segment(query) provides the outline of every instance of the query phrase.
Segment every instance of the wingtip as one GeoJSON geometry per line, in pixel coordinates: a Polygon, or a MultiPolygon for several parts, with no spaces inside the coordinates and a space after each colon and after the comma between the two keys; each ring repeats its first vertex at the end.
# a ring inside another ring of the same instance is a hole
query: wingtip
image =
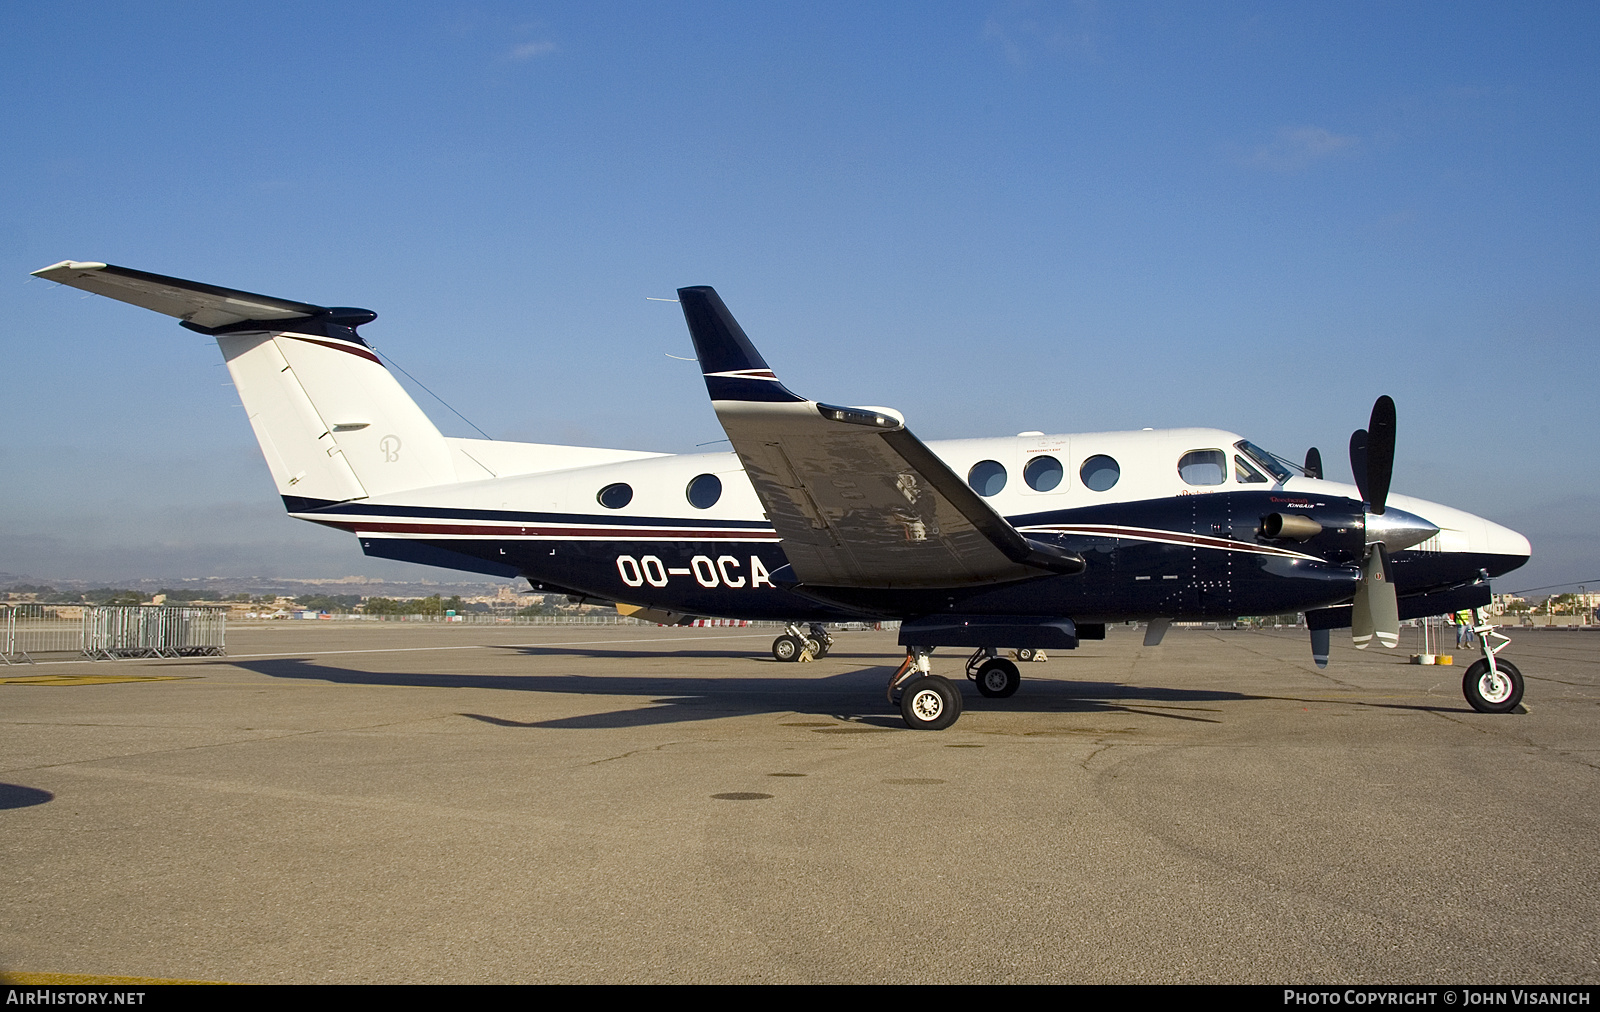
{"type": "Polygon", "coordinates": [[[44,276],[51,272],[62,270],[89,271],[95,271],[104,269],[109,265],[101,262],[84,262],[65,260],[31,272],[32,276],[44,276]]]}
{"type": "Polygon", "coordinates": [[[704,373],[716,373],[768,369],[767,364],[714,289],[709,286],[694,286],[677,289],[680,303],[704,373]]]}

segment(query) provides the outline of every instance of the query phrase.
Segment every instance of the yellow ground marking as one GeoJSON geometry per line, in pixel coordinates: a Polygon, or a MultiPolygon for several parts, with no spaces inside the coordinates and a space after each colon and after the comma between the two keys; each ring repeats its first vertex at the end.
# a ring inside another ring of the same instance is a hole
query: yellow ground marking
{"type": "Polygon", "coordinates": [[[171,675],[161,676],[102,674],[79,675],[65,675],[43,674],[39,675],[8,677],[0,677],[0,684],[18,684],[60,686],[101,684],[186,679],[200,676],[171,675]]]}
{"type": "Polygon", "coordinates": [[[129,985],[219,985],[234,983],[220,981],[154,978],[143,977],[53,973],[13,972],[0,973],[0,984],[7,985],[62,986],[129,985]]]}

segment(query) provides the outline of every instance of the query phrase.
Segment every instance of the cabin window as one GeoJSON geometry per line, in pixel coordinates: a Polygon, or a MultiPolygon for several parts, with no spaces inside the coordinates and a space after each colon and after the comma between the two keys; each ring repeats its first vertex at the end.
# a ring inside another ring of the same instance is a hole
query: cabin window
{"type": "Polygon", "coordinates": [[[1184,454],[1178,463],[1178,472],[1185,483],[1196,486],[1207,486],[1223,484],[1226,479],[1226,456],[1221,449],[1191,450],[1184,454]]]}
{"type": "Polygon", "coordinates": [[[1269,479],[1254,468],[1239,454],[1234,456],[1236,472],[1236,482],[1241,483],[1268,483],[1269,479]]]}
{"type": "Polygon", "coordinates": [[[1104,492],[1115,486],[1120,478],[1120,466],[1114,458],[1104,455],[1096,455],[1087,459],[1080,469],[1080,477],[1084,485],[1093,491],[1104,492]]]}
{"type": "Polygon", "coordinates": [[[722,491],[722,484],[719,478],[712,474],[701,474],[693,479],[686,488],[686,496],[691,505],[699,509],[708,509],[719,501],[722,491]]]}
{"type": "Polygon", "coordinates": [[[980,495],[986,497],[994,496],[1004,489],[1007,481],[1007,471],[1003,465],[993,460],[983,460],[974,465],[969,472],[968,483],[980,495]]]}
{"type": "Polygon", "coordinates": [[[1063,478],[1064,470],[1060,462],[1054,456],[1042,455],[1029,460],[1024,469],[1024,477],[1028,486],[1036,491],[1047,492],[1056,488],[1063,478]]]}
{"type": "Polygon", "coordinates": [[[630,485],[623,483],[615,483],[602,488],[597,495],[597,501],[603,506],[609,509],[621,509],[629,504],[633,496],[633,491],[630,485]]]}

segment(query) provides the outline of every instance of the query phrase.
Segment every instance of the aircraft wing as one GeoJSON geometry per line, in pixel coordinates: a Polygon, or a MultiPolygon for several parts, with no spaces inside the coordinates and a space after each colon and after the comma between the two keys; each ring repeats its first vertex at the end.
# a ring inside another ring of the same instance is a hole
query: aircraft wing
{"type": "Polygon", "coordinates": [[[779,536],[797,582],[816,586],[864,588],[928,588],[970,586],[1082,571],[1082,557],[1024,537],[906,428],[902,416],[887,408],[840,408],[799,397],[780,383],[711,287],[692,287],[678,293],[715,410],[779,536]]]}
{"type": "Polygon", "coordinates": [[[35,276],[152,310],[204,328],[216,328],[249,320],[285,320],[316,316],[326,311],[323,307],[209,285],[96,262],[63,262],[32,272],[35,276]]]}

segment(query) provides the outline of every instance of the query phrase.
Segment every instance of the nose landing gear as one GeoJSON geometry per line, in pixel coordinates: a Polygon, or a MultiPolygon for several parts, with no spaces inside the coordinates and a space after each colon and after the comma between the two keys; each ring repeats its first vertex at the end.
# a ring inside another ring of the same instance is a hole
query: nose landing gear
{"type": "Polygon", "coordinates": [[[1496,656],[1510,642],[1510,638],[1499,633],[1484,617],[1481,609],[1473,609],[1474,629],[1484,657],[1470,665],[1463,679],[1463,693],[1468,703],[1476,710],[1483,713],[1507,713],[1516,710],[1522,699],[1524,686],[1522,674],[1514,665],[1496,656]],[[1500,641],[1499,645],[1491,643],[1491,638],[1500,641]]]}

